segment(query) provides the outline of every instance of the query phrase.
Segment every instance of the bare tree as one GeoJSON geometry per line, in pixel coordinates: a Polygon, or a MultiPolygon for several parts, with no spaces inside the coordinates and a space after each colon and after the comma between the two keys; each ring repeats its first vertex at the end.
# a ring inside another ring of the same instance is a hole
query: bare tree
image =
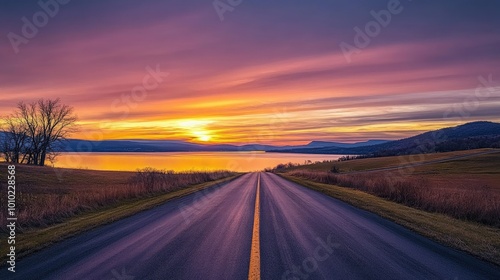
{"type": "Polygon", "coordinates": [[[4,124],[3,131],[4,129],[3,138],[1,144],[1,151],[4,155],[6,161],[13,163],[19,163],[25,161],[25,153],[27,146],[27,138],[26,127],[22,121],[14,115],[9,115],[4,120],[4,124]]]}
{"type": "Polygon", "coordinates": [[[39,152],[40,148],[40,143],[41,141],[39,132],[41,127],[37,112],[37,107],[36,103],[25,104],[23,101],[18,104],[18,112],[15,112],[19,118],[24,125],[29,139],[29,145],[27,148],[27,164],[33,164],[38,165],[39,152]]]}
{"type": "Polygon", "coordinates": [[[25,130],[29,144],[26,149],[26,162],[29,164],[39,165],[44,166],[48,154],[54,151],[55,146],[68,136],[74,129],[74,125],[77,119],[73,112],[73,108],[61,103],[60,99],[50,100],[41,99],[37,101],[27,104],[23,102],[18,104],[18,111],[16,115],[22,124],[25,130]]]}

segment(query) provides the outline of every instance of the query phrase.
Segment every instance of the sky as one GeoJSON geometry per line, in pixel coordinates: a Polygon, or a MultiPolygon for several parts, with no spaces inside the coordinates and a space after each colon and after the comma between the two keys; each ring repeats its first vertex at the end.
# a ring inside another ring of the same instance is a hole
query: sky
{"type": "Polygon", "coordinates": [[[19,101],[29,102],[42,98],[58,98],[73,107],[78,119],[78,131],[71,138],[99,140],[106,139],[148,139],[181,140],[204,143],[263,144],[300,144],[315,140],[353,142],[375,139],[399,139],[430,130],[479,120],[500,121],[500,1],[449,0],[443,1],[419,0],[308,0],[267,1],[261,0],[100,0],[57,0],[26,1],[0,0],[0,115],[11,114],[19,101]]]}

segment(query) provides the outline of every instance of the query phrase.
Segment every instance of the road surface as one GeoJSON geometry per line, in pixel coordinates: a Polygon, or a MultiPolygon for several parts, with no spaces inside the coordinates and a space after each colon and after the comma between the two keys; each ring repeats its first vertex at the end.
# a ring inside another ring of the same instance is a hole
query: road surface
{"type": "Polygon", "coordinates": [[[500,279],[500,271],[498,267],[433,242],[389,221],[268,173],[252,173],[243,176],[227,184],[171,201],[161,206],[74,237],[23,259],[16,264],[16,274],[8,273],[4,267],[0,273],[0,279],[113,279],[117,280],[162,279],[249,279],[249,275],[260,275],[261,279],[486,279],[500,279]]]}

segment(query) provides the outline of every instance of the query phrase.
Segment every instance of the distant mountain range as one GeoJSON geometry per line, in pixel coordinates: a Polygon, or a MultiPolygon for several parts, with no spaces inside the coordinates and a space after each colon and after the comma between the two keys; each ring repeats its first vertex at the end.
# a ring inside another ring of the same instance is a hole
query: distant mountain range
{"type": "MultiPolygon", "coordinates": [[[[481,121],[424,133],[408,138],[394,141],[382,140],[370,140],[365,142],[349,143],[318,141],[313,141],[306,145],[286,146],[280,146],[253,144],[240,146],[226,144],[222,145],[189,143],[184,141],[152,140],[116,140],[94,141],[71,139],[64,141],[59,150],[63,152],[191,152],[214,151],[260,151],[286,153],[333,154],[379,156],[439,152],[480,148],[500,148],[500,123],[481,121]]],[[[5,136],[0,131],[0,140],[5,136]]]]}
{"type": "Polygon", "coordinates": [[[500,124],[491,122],[480,121],[443,129],[431,131],[408,138],[372,145],[356,147],[340,147],[336,146],[328,147],[299,148],[272,150],[272,152],[301,153],[322,154],[345,154],[356,155],[383,156],[424,153],[474,149],[483,148],[500,148],[500,124]]]}
{"type": "Polygon", "coordinates": [[[239,146],[226,144],[220,145],[198,144],[181,141],[144,140],[116,140],[94,141],[71,139],[65,141],[59,151],[68,152],[189,152],[212,151],[274,151],[300,149],[315,148],[323,148],[332,147],[351,148],[364,147],[389,142],[385,140],[372,140],[364,142],[354,143],[344,143],[334,142],[314,141],[306,145],[290,146],[278,146],[254,144],[244,145],[239,146]]]}

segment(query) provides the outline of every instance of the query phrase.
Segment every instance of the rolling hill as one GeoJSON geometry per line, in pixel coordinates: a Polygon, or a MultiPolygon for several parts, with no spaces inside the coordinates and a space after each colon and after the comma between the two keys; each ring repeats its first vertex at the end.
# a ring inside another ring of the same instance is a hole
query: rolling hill
{"type": "Polygon", "coordinates": [[[320,147],[291,149],[275,150],[271,152],[301,153],[324,154],[346,154],[376,156],[385,156],[409,154],[413,154],[462,150],[485,148],[500,148],[500,124],[491,122],[481,121],[463,124],[458,126],[428,132],[404,139],[372,145],[346,148],[340,147],[320,147]]]}

